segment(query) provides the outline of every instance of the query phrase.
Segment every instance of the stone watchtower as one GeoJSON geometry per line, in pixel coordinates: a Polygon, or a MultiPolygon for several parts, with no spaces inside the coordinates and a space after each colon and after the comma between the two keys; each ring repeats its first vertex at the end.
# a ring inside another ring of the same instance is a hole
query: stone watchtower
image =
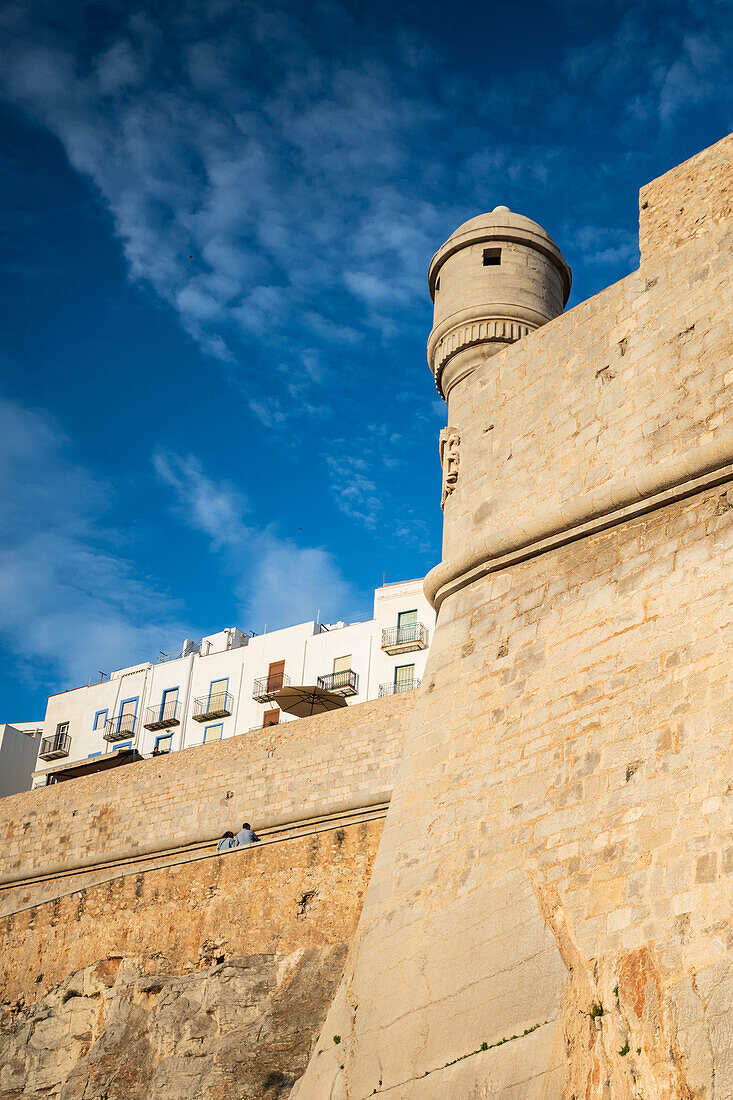
{"type": "MultiPolygon", "coordinates": [[[[509,390],[517,387],[517,380],[500,375],[505,366],[505,356],[495,360],[496,366],[487,367],[489,359],[562,314],[570,293],[571,272],[558,247],[541,225],[502,206],[473,218],[459,226],[432,258],[427,276],[434,305],[434,322],[426,350],[438,391],[448,404],[448,425],[440,434],[440,457],[443,470],[442,507],[459,487],[463,490],[447,507],[443,541],[443,561],[427,578],[426,593],[439,606],[447,592],[467,581],[478,565],[509,546],[505,540],[493,544],[489,553],[485,541],[499,530],[498,517],[504,506],[511,506],[509,529],[522,540],[522,528],[534,511],[533,507],[517,518],[513,497],[512,447],[518,425],[516,416],[502,412],[509,390]]],[[[540,374],[536,362],[529,372],[540,374]]]]}
{"type": "Polygon", "coordinates": [[[473,218],[460,225],[433,257],[429,269],[429,286],[434,305],[434,325],[428,341],[428,359],[439,393],[448,401],[453,387],[469,375],[485,359],[561,314],[568,299],[571,285],[571,271],[554,241],[535,221],[512,212],[505,206],[497,206],[493,211],[473,218]]]}

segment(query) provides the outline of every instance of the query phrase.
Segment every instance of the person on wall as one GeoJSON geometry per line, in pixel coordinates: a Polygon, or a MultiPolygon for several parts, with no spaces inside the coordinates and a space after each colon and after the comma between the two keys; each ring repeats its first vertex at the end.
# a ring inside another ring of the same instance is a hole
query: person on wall
{"type": "Polygon", "coordinates": [[[252,829],[249,823],[244,823],[241,830],[238,833],[236,837],[236,845],[242,847],[250,845],[259,841],[260,839],[252,829]]]}
{"type": "Polygon", "coordinates": [[[216,850],[218,852],[226,851],[236,847],[238,842],[234,839],[234,834],[230,831],[226,831],[218,842],[216,850]]]}

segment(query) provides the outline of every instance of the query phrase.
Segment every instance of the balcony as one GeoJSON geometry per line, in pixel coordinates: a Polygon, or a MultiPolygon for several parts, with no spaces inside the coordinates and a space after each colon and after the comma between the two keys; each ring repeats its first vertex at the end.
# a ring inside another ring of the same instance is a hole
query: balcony
{"type": "Polygon", "coordinates": [[[71,740],[69,733],[61,733],[42,739],[39,757],[44,760],[50,760],[65,757],[69,755],[71,740]]]}
{"type": "Polygon", "coordinates": [[[202,722],[225,717],[231,715],[233,708],[233,696],[227,692],[218,692],[194,700],[192,719],[198,722],[202,722]]]}
{"type": "Polygon", "coordinates": [[[317,686],[323,690],[344,696],[351,696],[358,694],[358,684],[359,680],[358,675],[352,670],[344,670],[318,677],[317,686]]]}
{"type": "Polygon", "coordinates": [[[177,700],[172,700],[169,702],[163,703],[147,708],[144,728],[153,731],[170,728],[180,724],[179,711],[179,704],[177,700]]]}
{"type": "Polygon", "coordinates": [[[399,682],[392,681],[380,684],[379,689],[379,698],[401,693],[415,689],[420,686],[421,680],[417,678],[412,679],[399,682]]]}
{"type": "Polygon", "coordinates": [[[391,655],[396,655],[413,651],[426,649],[428,642],[428,632],[425,626],[419,622],[409,626],[383,629],[381,646],[382,650],[391,655]]]}
{"type": "Polygon", "coordinates": [[[108,719],[105,724],[105,732],[103,736],[106,741],[111,742],[123,741],[134,735],[136,722],[136,716],[133,714],[122,714],[115,717],[108,719]]]}
{"type": "Polygon", "coordinates": [[[263,703],[271,701],[275,694],[283,688],[290,685],[290,677],[281,672],[276,674],[264,676],[255,680],[253,688],[253,700],[263,703]]]}

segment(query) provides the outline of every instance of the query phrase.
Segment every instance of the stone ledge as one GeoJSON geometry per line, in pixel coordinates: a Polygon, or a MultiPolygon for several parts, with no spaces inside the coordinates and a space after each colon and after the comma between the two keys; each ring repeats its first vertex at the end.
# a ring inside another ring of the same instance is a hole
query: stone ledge
{"type": "Polygon", "coordinates": [[[437,611],[446,597],[454,594],[482,577],[596,532],[614,526],[634,517],[733,479],[733,432],[722,439],[686,455],[666,462],[633,478],[610,484],[594,494],[588,494],[562,508],[554,508],[537,514],[525,524],[492,536],[479,538],[460,556],[437,566],[427,574],[424,588],[426,596],[437,611]]]}
{"type": "MultiPolygon", "coordinates": [[[[117,852],[104,859],[93,856],[70,863],[50,865],[34,874],[13,873],[0,876],[0,892],[84,873],[122,866],[129,867],[152,860],[163,861],[168,865],[179,856],[183,862],[212,855],[211,848],[220,839],[220,835],[212,836],[207,832],[176,846],[156,847],[155,842],[133,852],[117,852]],[[208,850],[201,854],[203,848],[208,850]]],[[[260,827],[261,843],[270,843],[317,831],[332,829],[386,815],[391,792],[383,792],[371,798],[345,801],[320,814],[305,817],[281,816],[260,827]]]]}

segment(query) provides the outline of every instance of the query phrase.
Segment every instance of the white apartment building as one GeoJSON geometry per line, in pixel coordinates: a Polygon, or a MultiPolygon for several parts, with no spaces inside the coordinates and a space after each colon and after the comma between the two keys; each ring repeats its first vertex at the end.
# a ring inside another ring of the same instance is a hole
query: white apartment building
{"type": "Polygon", "coordinates": [[[417,687],[422,678],[436,616],[423,593],[422,579],[385,585],[374,592],[374,617],[367,622],[323,624],[313,621],[251,637],[234,626],[194,642],[185,642],[180,656],[120,669],[101,681],[49,697],[33,780],[34,788],[158,753],[171,752],[244,733],[265,726],[298,719],[280,711],[272,696],[284,686],[316,685],[344,696],[348,705],[417,687]]]}
{"type": "Polygon", "coordinates": [[[27,790],[31,785],[31,777],[36,765],[42,731],[42,723],[0,723],[0,798],[27,790]]]}

